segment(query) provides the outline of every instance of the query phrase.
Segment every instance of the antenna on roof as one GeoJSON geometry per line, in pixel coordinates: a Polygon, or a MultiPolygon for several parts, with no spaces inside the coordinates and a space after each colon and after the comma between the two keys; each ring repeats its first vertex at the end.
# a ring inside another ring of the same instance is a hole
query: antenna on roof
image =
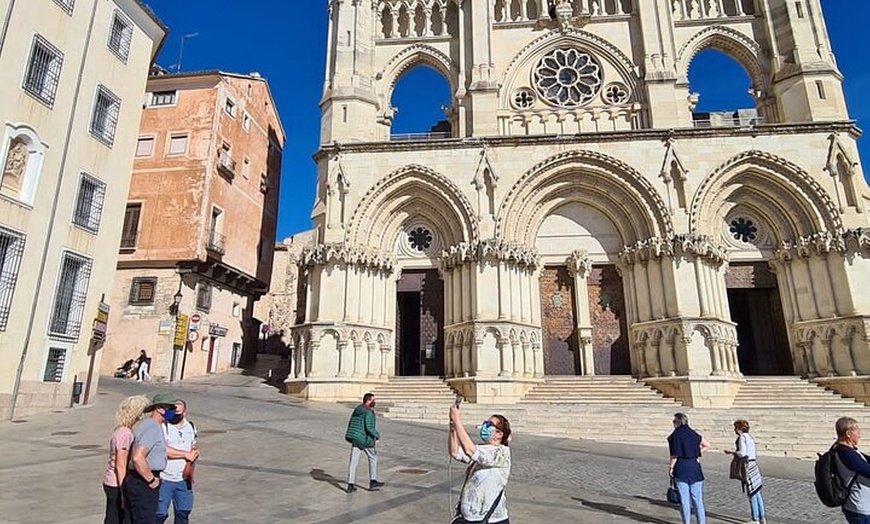
{"type": "Polygon", "coordinates": [[[183,52],[185,40],[189,38],[193,38],[199,36],[199,32],[194,32],[196,33],[191,33],[183,35],[182,34],[179,51],[179,55],[177,63],[175,64],[176,72],[182,72],[182,66],[183,52]]]}

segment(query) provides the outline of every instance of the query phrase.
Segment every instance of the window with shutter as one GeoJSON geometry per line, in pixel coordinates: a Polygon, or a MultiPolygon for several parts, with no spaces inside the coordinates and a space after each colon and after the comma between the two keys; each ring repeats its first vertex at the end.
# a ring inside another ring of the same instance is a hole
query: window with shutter
{"type": "Polygon", "coordinates": [[[140,218],[142,203],[129,203],[126,208],[122,232],[121,244],[120,245],[121,250],[135,250],[137,242],[139,222],[140,218]]]}
{"type": "Polygon", "coordinates": [[[155,301],[157,281],[157,277],[137,277],[132,279],[129,301],[130,305],[153,305],[155,301]]]}

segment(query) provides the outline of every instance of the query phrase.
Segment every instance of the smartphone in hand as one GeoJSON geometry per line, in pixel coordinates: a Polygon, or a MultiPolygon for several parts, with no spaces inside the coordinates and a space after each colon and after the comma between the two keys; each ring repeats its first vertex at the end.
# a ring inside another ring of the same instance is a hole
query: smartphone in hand
{"type": "Polygon", "coordinates": [[[458,394],[456,394],[454,398],[454,406],[458,408],[459,408],[462,401],[462,397],[458,394]]]}

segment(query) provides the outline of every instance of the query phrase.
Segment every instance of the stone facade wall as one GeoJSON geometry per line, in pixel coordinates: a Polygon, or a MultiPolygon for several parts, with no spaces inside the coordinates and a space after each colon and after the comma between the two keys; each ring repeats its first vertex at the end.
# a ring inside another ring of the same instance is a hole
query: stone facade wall
{"type": "Polygon", "coordinates": [[[629,347],[629,333],[626,320],[627,313],[625,304],[622,279],[614,266],[593,267],[588,279],[589,296],[588,301],[591,312],[595,374],[618,375],[631,373],[629,347]]]}
{"type": "Polygon", "coordinates": [[[553,375],[573,375],[577,373],[577,343],[575,333],[576,323],[574,309],[575,296],[573,279],[569,275],[566,267],[546,267],[540,274],[542,344],[545,373],[553,375]]]}

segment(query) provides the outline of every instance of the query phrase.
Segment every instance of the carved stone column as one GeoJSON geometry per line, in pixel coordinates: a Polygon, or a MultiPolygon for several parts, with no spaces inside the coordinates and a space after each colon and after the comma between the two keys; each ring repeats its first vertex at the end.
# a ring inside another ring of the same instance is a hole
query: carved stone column
{"type": "Polygon", "coordinates": [[[574,301],[576,322],[575,331],[578,344],[578,358],[580,365],[580,375],[595,376],[594,355],[592,340],[592,330],[590,306],[589,304],[587,279],[592,268],[592,265],[587,253],[583,251],[574,251],[567,259],[568,274],[574,279],[574,301]]]}

